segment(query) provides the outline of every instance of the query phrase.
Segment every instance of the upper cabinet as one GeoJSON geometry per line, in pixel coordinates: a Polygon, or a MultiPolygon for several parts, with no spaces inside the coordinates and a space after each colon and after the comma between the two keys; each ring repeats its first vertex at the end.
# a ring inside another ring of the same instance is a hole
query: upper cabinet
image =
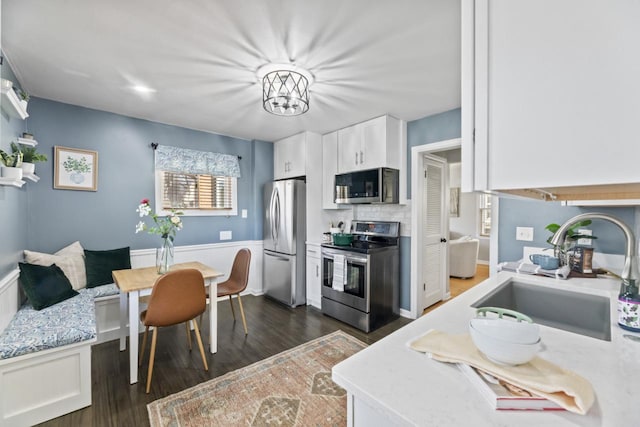
{"type": "Polygon", "coordinates": [[[275,142],[274,147],[274,180],[298,177],[306,175],[306,146],[307,132],[303,132],[275,142]]]}
{"type": "Polygon", "coordinates": [[[322,223],[322,198],[318,196],[322,194],[323,180],[323,152],[321,135],[310,132],[303,132],[275,142],[274,147],[274,180],[304,177],[306,182],[306,242],[321,242],[323,228],[322,223]]]}
{"type": "Polygon", "coordinates": [[[338,131],[335,131],[322,136],[322,160],[323,168],[322,172],[323,176],[322,199],[322,209],[335,209],[346,208],[335,203],[335,175],[337,174],[338,144],[338,131]]]}
{"type": "Polygon", "coordinates": [[[540,198],[566,200],[640,198],[639,148],[636,123],[640,105],[640,55],[635,54],[640,36],[640,2],[617,0],[606,2],[591,0],[532,1],[528,0],[462,0],[462,136],[463,192],[492,190],[540,198]]]}
{"type": "Polygon", "coordinates": [[[403,154],[400,147],[406,148],[406,138],[403,145],[403,127],[401,121],[390,116],[385,115],[338,131],[337,136],[337,172],[339,173],[383,167],[388,167],[398,169],[402,168],[401,159],[403,154]]]}

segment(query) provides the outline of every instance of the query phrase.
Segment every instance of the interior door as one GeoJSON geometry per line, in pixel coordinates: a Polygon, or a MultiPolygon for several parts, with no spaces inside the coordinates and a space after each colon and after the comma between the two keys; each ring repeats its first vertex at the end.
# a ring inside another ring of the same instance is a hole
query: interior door
{"type": "Polygon", "coordinates": [[[422,256],[421,270],[423,283],[422,287],[421,310],[443,299],[445,292],[448,278],[447,257],[447,232],[448,226],[446,214],[447,213],[445,196],[447,165],[445,160],[437,157],[425,155],[423,161],[423,211],[421,216],[423,221],[422,256]]]}

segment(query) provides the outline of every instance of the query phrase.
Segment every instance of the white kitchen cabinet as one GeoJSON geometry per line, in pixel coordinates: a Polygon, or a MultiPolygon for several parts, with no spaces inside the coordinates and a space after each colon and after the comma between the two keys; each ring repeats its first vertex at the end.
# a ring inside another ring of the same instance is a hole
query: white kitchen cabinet
{"type": "Polygon", "coordinates": [[[285,138],[274,143],[274,180],[298,177],[306,175],[306,162],[307,132],[303,132],[298,134],[285,138]]]}
{"type": "Polygon", "coordinates": [[[406,141],[404,137],[403,126],[401,121],[390,116],[385,115],[338,131],[338,173],[342,173],[357,170],[363,170],[381,167],[387,167],[401,169],[402,149],[406,150],[406,141]]]}
{"type": "Polygon", "coordinates": [[[306,258],[306,295],[307,305],[311,305],[319,309],[321,308],[321,263],[320,246],[319,244],[307,243],[306,258]]]}
{"type": "Polygon", "coordinates": [[[322,242],[322,233],[325,228],[322,217],[322,207],[323,167],[322,136],[311,132],[306,132],[306,216],[307,220],[306,225],[306,241],[314,243],[322,242]]]}
{"type": "Polygon", "coordinates": [[[322,208],[325,209],[342,209],[341,205],[337,205],[335,202],[335,176],[338,172],[338,132],[336,131],[322,136],[322,163],[323,167],[322,208]]]}
{"type": "Polygon", "coordinates": [[[640,56],[635,54],[640,36],[640,2],[617,0],[606,2],[595,0],[462,0],[462,137],[463,191],[493,190],[540,198],[566,200],[597,199],[627,199],[640,197],[640,169],[638,165],[640,150],[637,140],[637,115],[640,110],[640,56]]]}

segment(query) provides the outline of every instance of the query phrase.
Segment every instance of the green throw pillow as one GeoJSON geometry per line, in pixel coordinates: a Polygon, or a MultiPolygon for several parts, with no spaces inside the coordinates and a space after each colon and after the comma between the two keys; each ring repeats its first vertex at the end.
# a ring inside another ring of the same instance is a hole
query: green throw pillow
{"type": "Polygon", "coordinates": [[[130,247],[125,247],[117,249],[100,251],[84,250],[87,281],[87,287],[90,288],[107,284],[113,283],[112,270],[131,269],[130,254],[130,247]]]}
{"type": "Polygon", "coordinates": [[[54,264],[46,266],[24,263],[19,263],[20,271],[20,279],[24,291],[35,310],[40,310],[75,296],[79,294],[73,289],[69,280],[58,266],[54,264]]]}

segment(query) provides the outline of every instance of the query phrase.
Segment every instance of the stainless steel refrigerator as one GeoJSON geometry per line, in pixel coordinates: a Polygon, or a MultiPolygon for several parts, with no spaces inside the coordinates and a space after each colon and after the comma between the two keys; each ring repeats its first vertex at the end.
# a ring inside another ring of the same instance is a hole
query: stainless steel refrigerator
{"type": "Polygon", "coordinates": [[[263,284],[266,295],[291,307],[306,304],[305,269],[306,204],[306,194],[305,181],[292,179],[265,184],[264,191],[264,201],[265,205],[264,214],[263,239],[264,243],[263,260],[263,284]]]}

